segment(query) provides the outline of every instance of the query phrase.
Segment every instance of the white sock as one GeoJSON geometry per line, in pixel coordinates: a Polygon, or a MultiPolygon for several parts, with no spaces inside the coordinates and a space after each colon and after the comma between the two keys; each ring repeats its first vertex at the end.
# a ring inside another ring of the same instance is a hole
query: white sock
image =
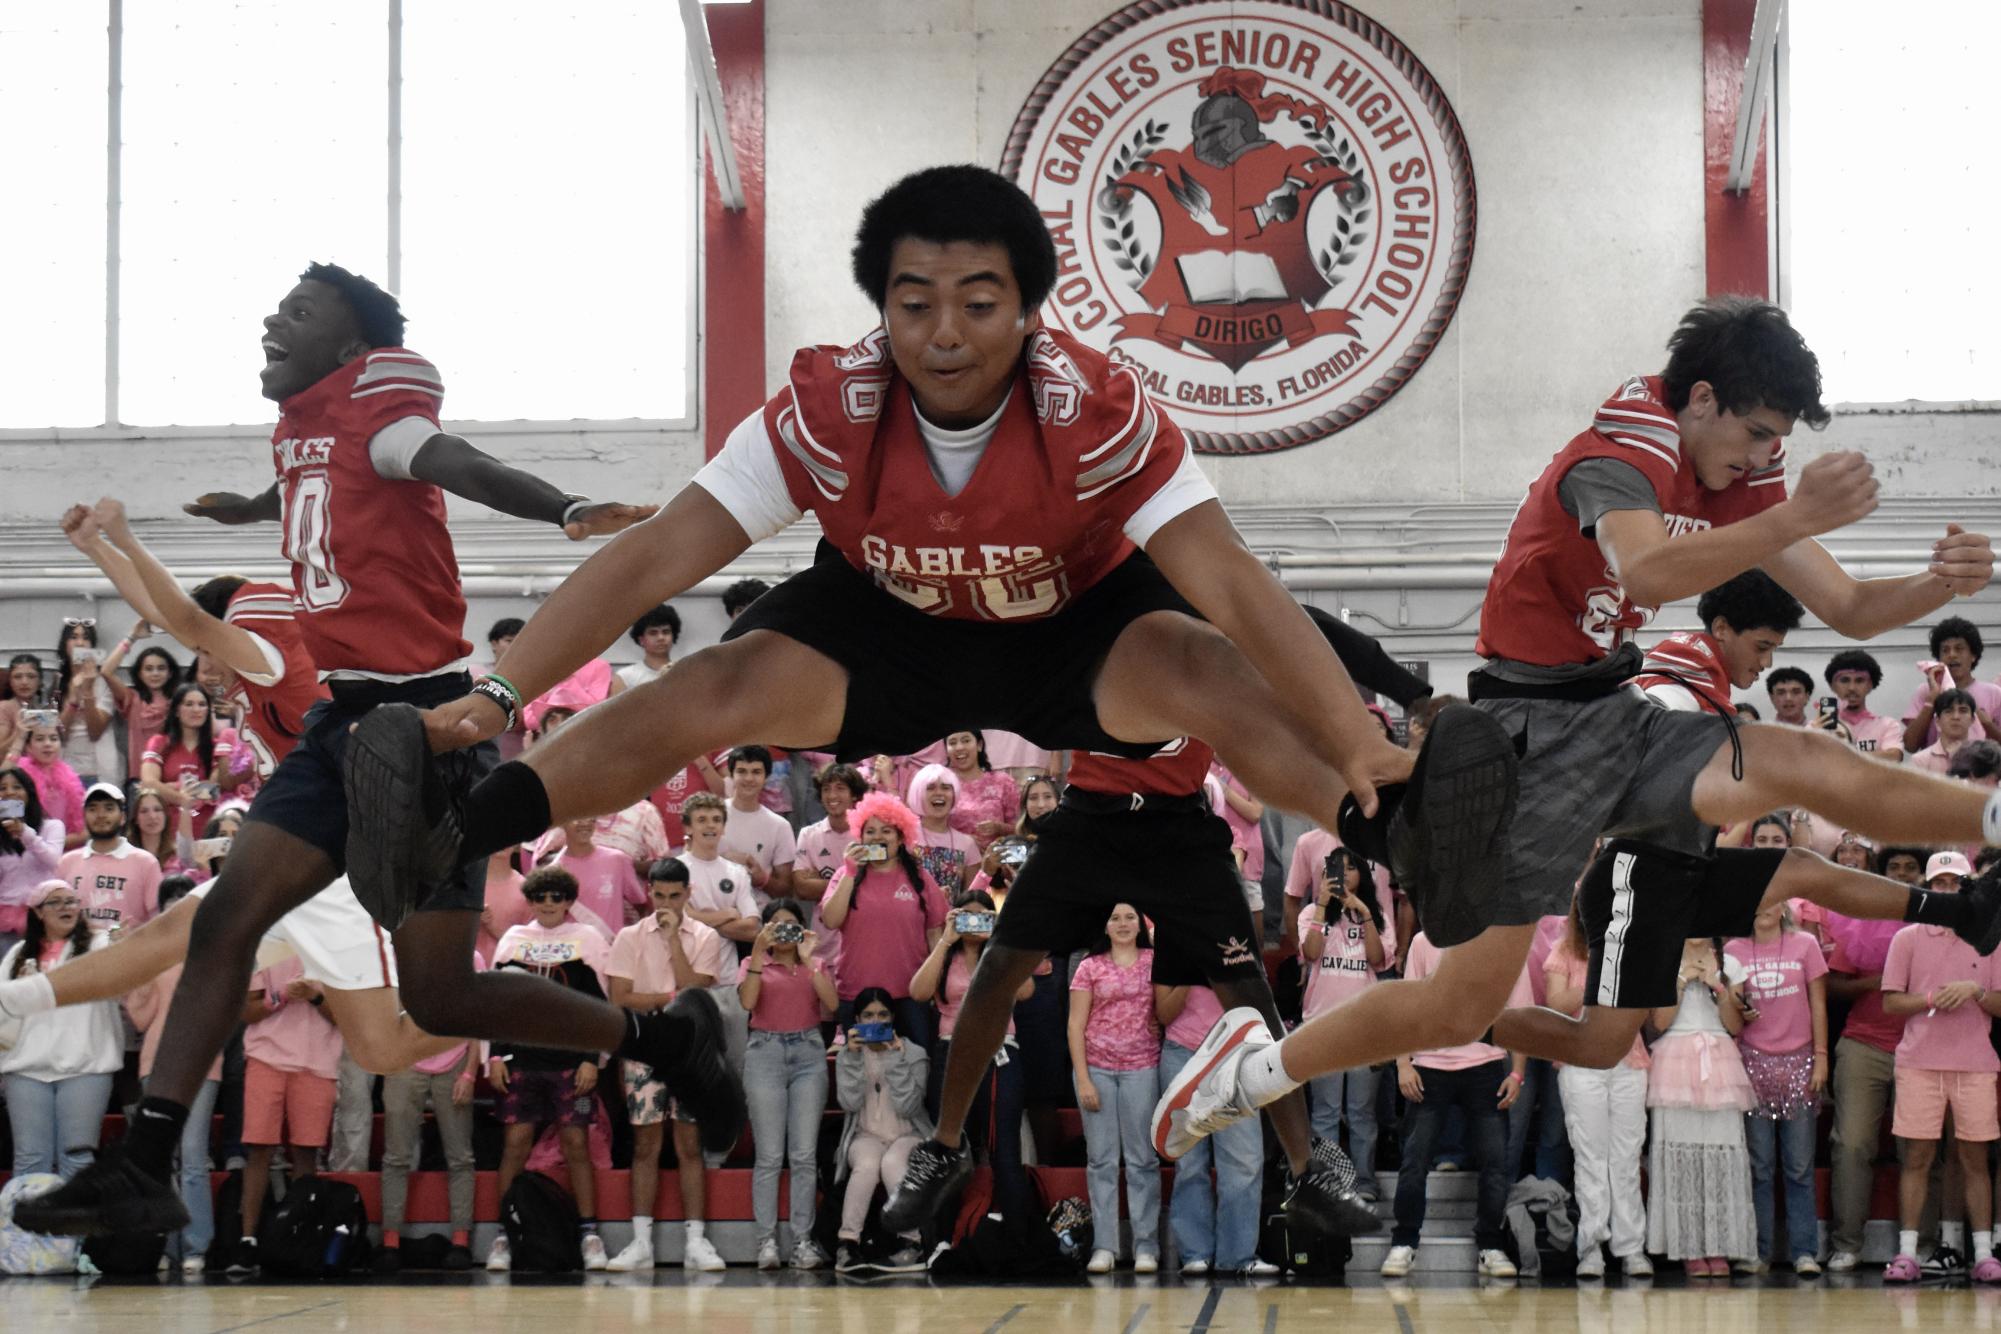
{"type": "Polygon", "coordinates": [[[1965,1225],[1963,1221],[1942,1221],[1940,1227],[1941,1244],[1957,1250],[1964,1251],[1964,1241],[1965,1225]]]}
{"type": "Polygon", "coordinates": [[[1976,1230],[1972,1234],[1974,1264],[1977,1264],[1993,1256],[1993,1233],[1991,1229],[1986,1231],[1976,1230]]]}
{"type": "Polygon", "coordinates": [[[2001,789],[1997,789],[1990,797],[1983,811],[1982,820],[1982,841],[1991,846],[2001,846],[2001,789]]]}
{"type": "Polygon", "coordinates": [[[652,1216],[634,1215],[631,1220],[634,1239],[644,1241],[649,1248],[652,1244],[654,1220],[652,1216]]]}
{"type": "Polygon", "coordinates": [[[685,1220],[684,1227],[687,1239],[692,1240],[702,1239],[705,1235],[705,1220],[685,1220]]]}
{"type": "Polygon", "coordinates": [[[38,972],[29,975],[0,982],[0,1010],[19,1017],[55,1010],[57,1005],[52,985],[47,975],[38,972]]]}
{"type": "Polygon", "coordinates": [[[1286,1070],[1282,1055],[1285,1043],[1281,1041],[1255,1049],[1244,1057],[1238,1071],[1238,1099],[1252,1107],[1261,1107],[1275,1101],[1301,1086],[1302,1081],[1293,1078],[1286,1070]]]}
{"type": "Polygon", "coordinates": [[[1918,1233],[1916,1229],[1910,1230],[1901,1230],[1898,1235],[1898,1254],[1916,1257],[1918,1242],[1918,1233]]]}

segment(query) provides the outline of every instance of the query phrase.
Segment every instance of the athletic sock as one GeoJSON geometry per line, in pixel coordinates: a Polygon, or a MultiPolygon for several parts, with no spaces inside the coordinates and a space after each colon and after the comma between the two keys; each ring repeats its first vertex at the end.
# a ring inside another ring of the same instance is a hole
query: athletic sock
{"type": "Polygon", "coordinates": [[[546,788],[534,770],[521,761],[510,761],[498,767],[470,791],[460,812],[463,825],[461,859],[467,862],[483,860],[499,850],[536,839],[550,828],[550,807],[546,788]]]}
{"type": "Polygon", "coordinates": [[[468,1230],[462,1229],[454,1229],[451,1234],[451,1245],[458,1247],[469,1247],[470,1234],[468,1230]]]}
{"type": "Polygon", "coordinates": [[[1955,928],[1964,921],[1967,913],[1968,901],[1958,894],[1939,893],[1923,889],[1910,889],[1908,893],[1907,907],[1903,918],[1904,922],[1955,928]]]}
{"type": "Polygon", "coordinates": [[[685,1220],[684,1225],[686,1238],[690,1240],[696,1240],[705,1238],[705,1220],[685,1220]]]}
{"type": "Polygon", "coordinates": [[[2001,789],[1997,789],[1989,798],[1982,815],[1982,837],[1984,842],[1991,846],[2001,846],[2001,789]]]}
{"type": "Polygon", "coordinates": [[[599,1229],[598,1219],[594,1216],[580,1218],[579,1227],[581,1236],[588,1236],[597,1234],[599,1229]]]}
{"type": "Polygon", "coordinates": [[[46,974],[37,972],[29,975],[0,982],[0,1011],[22,1018],[56,1009],[57,1003],[51,982],[46,974]]]}
{"type": "Polygon", "coordinates": [[[1898,1235],[1898,1254],[1913,1257],[1917,1255],[1918,1237],[1917,1229],[1901,1230],[1898,1235]]]}
{"type": "Polygon", "coordinates": [[[381,1240],[382,1247],[386,1249],[400,1249],[400,1231],[385,1228],[382,1233],[381,1240]]]}
{"type": "Polygon", "coordinates": [[[1284,1043],[1279,1041],[1254,1050],[1243,1058],[1238,1073],[1238,1101],[1253,1107],[1261,1107],[1273,1102],[1300,1087],[1302,1082],[1287,1073],[1282,1055],[1284,1043]]]}
{"type": "Polygon", "coordinates": [[[634,1214],[631,1220],[634,1240],[643,1241],[649,1248],[652,1244],[653,1232],[655,1219],[651,1216],[645,1216],[634,1214]]]}
{"type": "Polygon", "coordinates": [[[133,1161],[148,1174],[163,1180],[167,1177],[190,1111],[187,1107],[164,1098],[146,1095],[141,1101],[132,1119],[125,1141],[126,1151],[133,1161]]]}
{"type": "Polygon", "coordinates": [[[1978,1264],[1993,1256],[1993,1231],[1989,1230],[1976,1230],[1972,1234],[1973,1263],[1978,1264]]]}

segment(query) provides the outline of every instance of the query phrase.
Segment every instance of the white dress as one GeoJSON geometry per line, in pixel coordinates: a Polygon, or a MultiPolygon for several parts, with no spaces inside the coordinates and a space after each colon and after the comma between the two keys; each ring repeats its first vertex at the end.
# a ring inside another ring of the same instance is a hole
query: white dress
{"type": "MultiPolygon", "coordinates": [[[[1756,1220],[1742,1111],[1730,1108],[1712,1110],[1683,1106],[1653,1106],[1650,1113],[1651,1135],[1648,1157],[1647,1251],[1677,1260],[1718,1257],[1735,1260],[1755,1258],[1757,1250],[1756,1220]]],[[[1713,994],[1701,982],[1691,982],[1685,989],[1675,1019],[1661,1040],[1700,1034],[1726,1034],[1713,994]]],[[[1741,967],[1735,960],[1725,960],[1726,977],[1735,982],[1741,967]]]]}

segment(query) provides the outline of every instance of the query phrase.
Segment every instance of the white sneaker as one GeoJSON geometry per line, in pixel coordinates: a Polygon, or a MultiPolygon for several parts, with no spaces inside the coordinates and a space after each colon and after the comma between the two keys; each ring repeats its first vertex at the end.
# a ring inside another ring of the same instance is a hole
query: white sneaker
{"type": "Polygon", "coordinates": [[[1576,1269],[1576,1276],[1580,1279],[1602,1279],[1607,1271],[1602,1246],[1592,1245],[1579,1257],[1576,1269]]]}
{"type": "Polygon", "coordinates": [[[761,1271],[778,1270],[781,1266],[781,1255],[775,1238],[767,1238],[760,1244],[755,1265],[761,1271]]]}
{"type": "Polygon", "coordinates": [[[1209,1261],[1197,1259],[1184,1262],[1180,1268],[1181,1275],[1185,1277],[1199,1277],[1209,1275],[1212,1266],[1209,1261]]]}
{"type": "Polygon", "coordinates": [[[485,1262],[485,1268],[492,1272],[507,1272],[511,1267],[511,1250],[506,1236],[503,1231],[496,1238],[485,1262]]]}
{"type": "Polygon", "coordinates": [[[1800,1277],[1820,1277],[1823,1271],[1822,1267],[1816,1258],[1810,1255],[1803,1255],[1796,1258],[1794,1262],[1794,1270],[1796,1275],[1800,1277]]]}
{"type": "Polygon", "coordinates": [[[726,1270],[726,1263],[709,1240],[704,1236],[689,1238],[685,1244],[683,1264],[684,1269],[705,1272],[714,1272],[726,1270]]]}
{"type": "Polygon", "coordinates": [[[1111,1274],[1117,1261],[1114,1253],[1108,1250],[1094,1250],[1086,1266],[1086,1273],[1093,1275],[1111,1274]]]}
{"type": "Polygon", "coordinates": [[[1645,1252],[1638,1252],[1623,1258],[1621,1262],[1624,1274],[1627,1278],[1649,1278],[1654,1276],[1654,1268],[1645,1252]]]}
{"type": "Polygon", "coordinates": [[[1515,1263],[1500,1249],[1486,1249],[1479,1252],[1478,1263],[1478,1274],[1482,1277],[1509,1279],[1515,1278],[1518,1272],[1515,1263]]]}
{"type": "Polygon", "coordinates": [[[1829,1273],[1845,1273],[1853,1271],[1859,1265],[1859,1258],[1856,1253],[1848,1251],[1835,1251],[1824,1266],[1829,1273]]]}
{"type": "Polygon", "coordinates": [[[1279,1266],[1255,1257],[1238,1270],[1238,1277],[1247,1279],[1279,1276],[1283,1272],[1279,1266]]]}
{"type": "Polygon", "coordinates": [[[184,1258],[181,1264],[181,1272],[188,1276],[199,1276],[205,1272],[205,1255],[192,1255],[184,1258]]]}
{"type": "Polygon", "coordinates": [[[790,1267],[800,1270],[816,1270],[827,1262],[827,1258],[823,1251],[811,1240],[802,1238],[796,1244],[789,1260],[790,1267]]]}
{"type": "Polygon", "coordinates": [[[1273,1043],[1271,1032],[1256,1009],[1241,1007],[1226,1012],[1204,1039],[1179,1075],[1166,1086],[1153,1112],[1153,1130],[1156,1152],[1171,1160],[1178,1159],[1202,1139],[1230,1125],[1255,1115],[1257,1109],[1239,1098],[1238,1075],[1244,1057],[1273,1043]]]}
{"type": "Polygon", "coordinates": [[[609,1261],[603,1239],[595,1232],[585,1234],[582,1240],[581,1247],[585,1271],[604,1271],[607,1267],[609,1261]]]}
{"type": "Polygon", "coordinates": [[[1159,1260],[1156,1254],[1149,1252],[1139,1252],[1135,1254],[1134,1267],[1134,1273],[1144,1275],[1156,1274],[1159,1269],[1159,1260]]]}
{"type": "Polygon", "coordinates": [[[1380,1277],[1389,1278],[1402,1278],[1408,1275],[1413,1268],[1417,1249],[1411,1246],[1393,1245],[1389,1250],[1379,1270],[1380,1277]]]}
{"type": "Polygon", "coordinates": [[[643,1236],[636,1233],[631,1241],[609,1260],[605,1267],[611,1272],[631,1272],[649,1270],[656,1265],[655,1255],[650,1236],[643,1236]]]}

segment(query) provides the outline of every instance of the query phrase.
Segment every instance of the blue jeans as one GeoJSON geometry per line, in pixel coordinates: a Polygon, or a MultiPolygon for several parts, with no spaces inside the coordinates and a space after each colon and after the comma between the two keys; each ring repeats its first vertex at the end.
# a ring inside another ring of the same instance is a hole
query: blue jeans
{"type": "Polygon", "coordinates": [[[205,1080],[189,1109],[180,1142],[178,1175],[180,1192],[190,1215],[190,1223],[178,1234],[180,1259],[205,1255],[213,1240],[214,1228],[209,1151],[213,1114],[220,1086],[220,1080],[205,1080]]]}
{"type": "Polygon", "coordinates": [[[1500,1085],[1512,1069],[1509,1060],[1499,1059],[1467,1069],[1450,1071],[1416,1067],[1423,1084],[1423,1099],[1407,1107],[1402,1161],[1395,1198],[1392,1245],[1418,1247],[1426,1209],[1428,1169],[1448,1117],[1455,1108],[1463,1112],[1464,1139],[1478,1173],[1475,1237],[1479,1249],[1501,1247],[1506,1198],[1510,1183],[1505,1159],[1506,1141],[1504,1116],[1496,1104],[1500,1085]]]}
{"type": "Polygon", "coordinates": [[[1152,1138],[1152,1112],[1159,1095],[1159,1067],[1117,1072],[1091,1067],[1088,1075],[1100,1098],[1100,1111],[1081,1111],[1087,1151],[1087,1178],[1093,1218],[1094,1248],[1119,1253],[1119,1174],[1122,1159],[1126,1169],[1126,1203],[1133,1232],[1134,1252],[1158,1256],[1160,1169],[1152,1138]]]}
{"type": "Polygon", "coordinates": [[[1374,1067],[1363,1067],[1316,1077],[1307,1084],[1312,1129],[1315,1137],[1338,1143],[1338,1130],[1344,1115],[1349,1128],[1348,1151],[1355,1164],[1357,1189],[1377,1192],[1376,1149],[1378,1139],[1377,1096],[1381,1071],[1374,1067]]]}
{"type": "Polygon", "coordinates": [[[1533,1175],[1569,1186],[1572,1176],[1572,1158],[1556,1068],[1546,1060],[1532,1058],[1528,1062],[1521,1094],[1507,1113],[1507,1167],[1511,1183],[1522,1174],[1522,1160],[1533,1132],[1535,1146],[1533,1175]]]}
{"type": "Polygon", "coordinates": [[[1785,1192],[1788,1255],[1782,1258],[1787,1262],[1819,1253],[1817,1206],[1813,1175],[1816,1140],[1816,1117],[1806,1114],[1781,1123],[1750,1113],[1745,1120],[1758,1237],[1758,1257],[1771,1259],[1775,1228],[1774,1172],[1782,1158],[1785,1192]]]}
{"type": "Polygon", "coordinates": [[[820,1123],[827,1104],[829,1075],[825,1044],[816,1028],[788,1033],[751,1030],[746,1051],[743,1082],[754,1141],[753,1208],[760,1242],[776,1239],[778,1227],[778,1192],[781,1172],[790,1165],[790,1219],[794,1245],[812,1237],[817,1187],[817,1146],[820,1123]]]}
{"type": "Polygon", "coordinates": [[[114,1077],[111,1073],[76,1075],[49,1082],[14,1072],[5,1076],[6,1103],[14,1141],[13,1174],[54,1172],[67,1181],[92,1161],[109,1101],[114,1077]]]}
{"type": "MultiPolygon", "coordinates": [[[[1260,1218],[1264,1146],[1262,1124],[1252,1117],[1202,1140],[1179,1160],[1169,1208],[1172,1232],[1183,1263],[1200,1259],[1228,1272],[1240,1269],[1255,1258],[1260,1218]]],[[[1180,1073],[1194,1053],[1172,1041],[1164,1043],[1159,1074],[1163,1086],[1180,1073]]]]}

